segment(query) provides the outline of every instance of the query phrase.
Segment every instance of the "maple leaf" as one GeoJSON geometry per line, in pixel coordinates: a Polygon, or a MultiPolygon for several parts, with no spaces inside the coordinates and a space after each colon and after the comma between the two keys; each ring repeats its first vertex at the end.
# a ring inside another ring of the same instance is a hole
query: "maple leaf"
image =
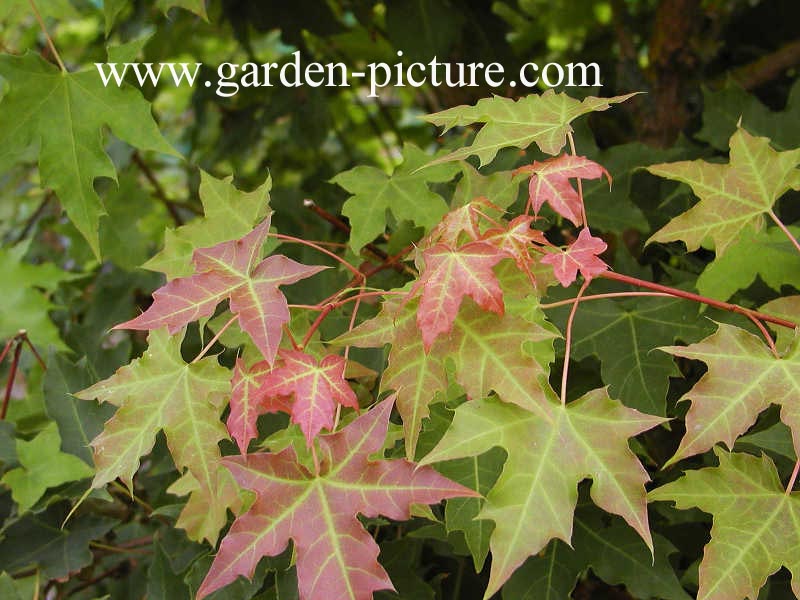
{"type": "Polygon", "coordinates": [[[541,95],[531,94],[518,100],[497,96],[480,100],[473,106],[459,106],[426,116],[426,120],[447,130],[455,126],[463,126],[478,122],[486,123],[471,145],[450,153],[429,163],[433,165],[444,162],[464,159],[472,155],[478,155],[481,167],[492,161],[501,148],[510,147],[526,148],[534,141],[545,154],[555,155],[565,146],[567,133],[572,131],[570,124],[572,120],[586,113],[606,110],[613,104],[623,102],[636,94],[604,98],[589,96],[580,101],[563,94],[549,90],[541,95]]]}
{"type": "Polygon", "coordinates": [[[528,556],[537,554],[554,536],[570,544],[578,483],[589,475],[594,481],[591,491],[592,500],[604,510],[622,516],[653,551],[647,516],[645,484],[650,478],[628,445],[628,439],[667,420],[627,408],[609,397],[605,389],[597,389],[564,406],[553,397],[546,403],[539,404],[531,411],[490,398],[464,403],[456,411],[452,424],[438,444],[420,463],[425,465],[440,461],[479,455],[497,446],[504,448],[508,454],[503,470],[477,518],[490,519],[496,523],[490,544],[492,555],[491,573],[485,599],[495,593],[528,556]]]}
{"type": "Polygon", "coordinates": [[[605,176],[611,186],[611,176],[601,165],[582,156],[563,154],[561,156],[543,161],[535,161],[531,164],[518,168],[514,173],[530,173],[529,190],[529,198],[526,207],[526,213],[532,207],[536,215],[546,201],[560,215],[568,219],[577,226],[583,225],[582,208],[582,200],[569,181],[570,178],[595,179],[605,176]]]}
{"type": "Polygon", "coordinates": [[[279,287],[311,276],[328,267],[303,265],[282,255],[272,255],[257,263],[261,248],[268,234],[271,219],[267,218],[252,231],[239,240],[226,241],[210,248],[195,250],[193,257],[196,273],[188,277],[176,278],[154,292],[152,305],[138,317],[113,327],[117,329],[150,330],[166,326],[172,334],[190,322],[211,315],[222,300],[229,299],[231,312],[239,317],[239,325],[251,338],[270,364],[274,363],[284,324],[290,319],[288,304],[279,287]]]}
{"type": "MultiPolygon", "coordinates": [[[[422,421],[429,416],[429,406],[436,394],[447,390],[448,378],[445,363],[451,359],[455,365],[455,378],[469,398],[482,398],[494,390],[503,400],[531,410],[545,401],[549,364],[554,360],[553,341],[558,335],[546,320],[534,299],[526,299],[530,313],[527,318],[507,313],[502,316],[482,310],[470,300],[455,315],[451,334],[437,339],[428,351],[424,350],[423,332],[417,327],[414,300],[405,305],[395,298],[385,301],[381,314],[330,342],[339,345],[353,345],[361,347],[379,347],[391,342],[387,368],[383,373],[380,386],[382,391],[395,390],[397,394],[397,408],[403,420],[407,458],[414,457],[422,421]]],[[[522,282],[530,286],[530,282],[523,278],[522,282]]]]}
{"type": "Polygon", "coordinates": [[[479,197],[469,201],[461,207],[449,211],[433,229],[427,238],[427,245],[431,245],[437,242],[453,246],[457,246],[463,233],[472,241],[476,240],[481,237],[480,228],[480,218],[483,210],[496,211],[502,210],[484,197],[479,197]]]}
{"type": "MultiPolygon", "coordinates": [[[[264,380],[271,370],[271,366],[265,361],[259,361],[248,369],[244,361],[237,357],[233,372],[231,387],[230,412],[226,424],[231,437],[235,440],[242,454],[247,454],[249,442],[257,436],[257,417],[265,411],[259,406],[262,397],[259,392],[264,380]]],[[[287,401],[284,408],[286,413],[290,411],[290,407],[287,401]]]]}
{"type": "Polygon", "coordinates": [[[13,499],[18,503],[20,513],[27,511],[39,500],[48,488],[89,477],[93,475],[92,469],[78,457],[60,451],[61,440],[56,423],[52,421],[30,441],[16,439],[16,453],[20,466],[5,473],[0,481],[11,489],[13,499]]]}
{"type": "Polygon", "coordinates": [[[514,218],[505,228],[499,227],[487,230],[480,239],[495,246],[507,256],[513,259],[519,268],[528,275],[532,282],[535,280],[531,267],[534,261],[531,257],[530,250],[530,244],[545,245],[550,245],[543,232],[530,228],[535,218],[525,215],[521,215],[514,218]]]}
{"type": "Polygon", "coordinates": [[[713,241],[717,256],[722,256],[730,244],[737,240],[743,229],[759,230],[763,225],[763,213],[772,214],[772,208],[777,199],[790,189],[800,189],[800,149],[778,152],[771,148],[769,138],[754,137],[740,127],[730,138],[730,162],[726,164],[711,163],[701,160],[659,164],[647,167],[651,173],[688,184],[701,201],[684,213],[676,217],[647,241],[668,242],[683,239],[689,251],[695,250],[709,238],[713,241]]]}
{"type": "Polygon", "coordinates": [[[780,418],[792,431],[795,450],[800,456],[800,409],[796,400],[800,394],[800,337],[796,336],[794,342],[784,355],[776,359],[759,337],[732,325],[718,323],[717,331],[699,342],[686,347],[675,346],[660,348],[673,355],[705,362],[709,369],[694,386],[679,400],[691,400],[692,404],[686,415],[686,432],[675,454],[666,464],[671,464],[683,458],[704,452],[721,440],[731,449],[736,438],[754,424],[759,413],[773,403],[782,406],[780,418]]]}
{"type": "Polygon", "coordinates": [[[336,404],[358,409],[357,397],[344,378],[346,362],[343,357],[336,355],[327,355],[320,361],[301,351],[281,349],[279,356],[281,364],[269,372],[262,380],[258,394],[262,396],[261,404],[265,411],[284,411],[290,413],[292,422],[297,423],[304,434],[309,447],[322,428],[333,429],[336,404]],[[287,411],[286,395],[295,397],[287,411]]]}
{"type": "MultiPolygon", "coordinates": [[[[679,298],[637,297],[633,298],[598,299],[581,304],[574,316],[571,357],[578,361],[593,355],[600,359],[602,380],[609,386],[609,393],[627,406],[651,414],[666,415],[666,399],[670,378],[681,375],[671,356],[653,350],[660,346],[674,343],[678,340],[687,343],[698,341],[713,331],[712,323],[700,314],[698,305],[679,298]]],[[[551,319],[563,330],[566,324],[571,306],[554,309],[551,319]]]]}
{"type": "Polygon", "coordinates": [[[219,419],[230,390],[229,371],[218,364],[214,356],[187,365],[180,356],[180,348],[183,336],[169,336],[164,329],[152,331],[148,337],[148,347],[142,357],[119,369],[114,375],[74,395],[81,399],[108,402],[118,407],[113,417],[106,423],[103,431],[91,442],[97,471],[92,486],[98,488],[119,477],[130,488],[141,457],[151,451],[158,431],[163,429],[172,458],[179,470],[187,468],[195,480],[186,489],[194,489],[195,500],[190,496],[191,509],[199,505],[203,507],[201,519],[192,518],[187,514],[184,518],[197,524],[188,534],[194,539],[207,539],[214,544],[219,531],[227,521],[227,509],[235,499],[228,495],[219,496],[219,490],[228,489],[225,484],[226,473],[220,462],[219,441],[228,437],[225,428],[219,419]]]}
{"type": "Polygon", "coordinates": [[[559,252],[547,254],[540,259],[542,263],[552,265],[555,276],[564,287],[571,285],[576,280],[578,270],[587,282],[608,269],[608,265],[597,257],[607,249],[607,245],[602,239],[592,236],[588,228],[583,228],[580,232],[577,239],[565,250],[559,252]]]}
{"type": "Polygon", "coordinates": [[[34,52],[19,56],[0,54],[0,75],[8,81],[9,89],[3,98],[0,113],[0,127],[5,141],[0,151],[0,172],[5,171],[33,146],[39,145],[39,165],[42,186],[53,188],[71,221],[86,239],[96,256],[100,258],[99,219],[105,212],[102,202],[93,187],[95,178],[103,177],[116,178],[116,169],[104,150],[102,132],[105,126],[109,126],[115,136],[140,149],[157,151],[176,156],[175,152],[162,136],[152,116],[150,107],[139,91],[128,85],[104,87],[95,69],[74,73],[62,72],[34,52]]]}
{"type": "Polygon", "coordinates": [[[697,508],[713,515],[710,542],[706,545],[699,569],[699,581],[698,600],[731,600],[743,598],[755,598],[769,575],[786,565],[793,575],[791,586],[795,595],[800,595],[800,585],[796,576],[800,571],[800,554],[796,551],[800,544],[800,496],[799,492],[785,493],[774,464],[767,455],[758,457],[743,453],[728,453],[718,448],[714,450],[719,460],[719,466],[686,472],[683,477],[651,491],[648,498],[654,501],[674,501],[679,509],[697,508]]]}
{"type": "Polygon", "coordinates": [[[176,229],[166,229],[163,249],[143,265],[144,268],[164,272],[169,280],[193,274],[192,255],[197,248],[206,248],[225,241],[239,238],[252,231],[253,227],[265,216],[269,206],[269,193],[272,181],[269,175],[264,183],[252,192],[240,192],[232,183],[232,177],[218,179],[201,170],[200,177],[199,196],[203,206],[204,216],[176,229]]]}
{"type": "MultiPolygon", "coordinates": [[[[800,256],[781,229],[774,227],[757,232],[746,228],[728,248],[723,256],[717,256],[703,271],[697,279],[696,286],[700,294],[727,301],[737,290],[748,288],[759,276],[766,285],[780,293],[782,285],[791,285],[800,290],[800,256]]],[[[800,227],[787,227],[791,234],[796,238],[800,237],[800,227]]]]}
{"type": "Polygon", "coordinates": [[[422,252],[425,267],[420,277],[410,290],[409,297],[422,290],[417,316],[417,320],[427,352],[439,334],[449,332],[464,296],[468,295],[483,309],[502,315],[504,311],[502,291],[492,269],[499,261],[506,257],[495,245],[481,241],[467,243],[457,248],[442,243],[438,243],[422,252]]]}
{"type": "Polygon", "coordinates": [[[290,447],[277,454],[261,453],[223,459],[241,487],[256,491],[257,497],[249,511],[238,517],[222,542],[212,565],[197,594],[198,600],[235,580],[238,575],[251,577],[260,558],[280,554],[292,539],[297,557],[297,573],[300,598],[308,600],[317,597],[363,600],[372,598],[373,590],[394,589],[388,576],[377,560],[379,547],[358,520],[357,513],[371,518],[382,515],[395,520],[408,520],[412,503],[433,504],[447,498],[478,495],[473,491],[451,481],[429,467],[420,467],[407,460],[370,460],[369,456],[382,448],[394,399],[389,397],[336,433],[319,437],[321,473],[314,477],[299,464],[294,449],[290,447]]]}
{"type": "Polygon", "coordinates": [[[342,214],[348,217],[352,229],[349,243],[355,252],[384,232],[387,224],[386,211],[390,210],[398,222],[406,220],[428,229],[434,227],[449,210],[444,199],[428,187],[428,183],[445,182],[453,178],[458,171],[458,165],[446,165],[433,169],[418,170],[430,157],[413,144],[406,144],[403,149],[403,163],[389,176],[382,170],[369,166],[358,166],[335,176],[331,181],[353,194],[343,205],[342,214]]]}

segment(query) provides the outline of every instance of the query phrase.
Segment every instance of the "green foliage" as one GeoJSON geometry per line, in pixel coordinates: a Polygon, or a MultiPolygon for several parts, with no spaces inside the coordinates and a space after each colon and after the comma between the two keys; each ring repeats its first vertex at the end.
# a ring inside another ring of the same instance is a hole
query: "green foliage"
{"type": "Polygon", "coordinates": [[[705,2],[677,15],[673,2],[384,0],[266,3],[214,0],[6,0],[0,9],[0,268],[5,284],[0,301],[0,598],[229,599],[437,599],[693,598],[729,600],[797,596],[799,439],[800,198],[800,85],[786,64],[800,10],[793,2],[705,2]],[[385,85],[375,99],[366,77],[338,87],[278,84],[277,71],[295,62],[344,63],[352,74],[378,62],[428,65],[436,56],[439,83],[385,85]],[[513,72],[527,62],[598,62],[603,88],[526,89],[513,72]],[[94,64],[109,62],[202,63],[195,85],[140,84],[129,69],[124,84],[104,86],[94,64]],[[245,87],[227,98],[215,92],[219,64],[272,63],[272,86],[245,87]],[[460,63],[503,64],[504,85],[451,85],[460,63]]]}

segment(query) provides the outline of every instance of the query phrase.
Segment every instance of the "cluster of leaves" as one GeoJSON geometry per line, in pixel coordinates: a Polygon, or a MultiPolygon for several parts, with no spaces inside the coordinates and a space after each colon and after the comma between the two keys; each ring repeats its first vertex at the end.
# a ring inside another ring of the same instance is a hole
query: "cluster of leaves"
{"type": "MultiPolygon", "coordinates": [[[[155,122],[148,102],[133,86],[103,88],[94,72],[69,69],[42,28],[44,54],[0,54],[0,128],[10,141],[0,153],[0,183],[22,197],[1,258],[11,290],[0,301],[6,388],[0,420],[0,595],[4,597],[137,598],[563,598],[604,585],[633,598],[780,598],[800,593],[796,572],[800,501],[794,489],[800,463],[800,358],[795,325],[800,319],[797,191],[800,187],[796,85],[785,113],[773,113],[736,88],[708,93],[700,140],[662,151],[634,143],[599,149],[585,119],[636,100],[631,95],[574,98],[554,90],[515,99],[496,96],[432,113],[424,119],[443,130],[475,128],[474,136],[444,135],[434,151],[425,127],[395,128],[399,164],[350,160],[327,184],[330,204],[290,202],[298,197],[292,162],[274,164],[275,179],[231,149],[220,166],[216,147],[195,163],[256,171],[252,193],[179,161],[187,146],[166,142],[179,123],[155,122]],[[306,224],[309,215],[333,226],[333,232],[306,224]],[[197,182],[197,199],[174,200],[197,182]]],[[[347,14],[382,29],[389,40],[419,37],[400,16],[400,2],[347,14]]],[[[335,31],[300,31],[279,11],[282,38],[310,53],[328,37],[345,47],[363,48],[364,40],[335,31]]],[[[158,0],[153,8],[174,16],[168,28],[206,27],[206,2],[158,0]]],[[[130,60],[151,44],[159,57],[172,55],[162,32],[107,47],[111,60],[130,60]]],[[[102,7],[106,34],[136,21],[142,6],[107,0],[102,7]]],[[[227,15],[241,44],[254,52],[242,19],[252,18],[255,31],[275,26],[211,2],[211,16],[227,15]]],[[[419,57],[457,45],[456,19],[451,27],[418,42],[419,57]]],[[[33,3],[39,18],[75,18],[69,1],[33,3]]],[[[414,3],[423,23],[446,8],[442,1],[414,3]]],[[[323,11],[319,23],[345,23],[314,3],[300,2],[296,10],[323,11]]],[[[199,90],[192,99],[199,115],[205,110],[199,90]]],[[[40,30],[38,18],[14,31],[40,30]]],[[[220,50],[209,44],[196,46],[199,55],[220,50]]],[[[2,8],[0,23],[19,18],[2,8]]],[[[370,134],[357,153],[377,144],[370,134]]],[[[337,151],[349,146],[336,130],[337,151]]]]}

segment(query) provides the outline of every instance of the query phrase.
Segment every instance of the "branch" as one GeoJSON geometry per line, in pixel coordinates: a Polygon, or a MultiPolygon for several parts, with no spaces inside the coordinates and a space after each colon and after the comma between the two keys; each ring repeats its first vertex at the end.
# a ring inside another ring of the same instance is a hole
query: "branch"
{"type": "Polygon", "coordinates": [[[792,329],[797,327],[796,323],[777,317],[749,309],[738,305],[720,301],[693,293],[629,276],[610,271],[606,271],[596,276],[648,289],[668,294],[672,296],[691,300],[705,304],[724,310],[744,315],[749,318],[754,318],[792,329]]]}
{"type": "Polygon", "coordinates": [[[132,162],[134,162],[147,179],[153,188],[156,196],[165,206],[176,226],[184,225],[184,221],[177,210],[176,203],[168,198],[165,191],[149,166],[144,161],[138,151],[134,151],[131,157],[132,162]]]}
{"type": "MultiPolygon", "coordinates": [[[[789,68],[800,65],[800,39],[785,44],[775,51],[759,58],[752,62],[734,69],[726,75],[737,82],[742,88],[749,91],[759,87],[779,77],[789,68]]],[[[724,79],[717,79],[714,83],[720,87],[724,79]]]]}
{"type": "Polygon", "coordinates": [[[59,66],[63,74],[68,72],[50,36],[40,13],[34,1],[35,0],[28,0],[30,6],[46,39],[47,44],[59,66]]]}

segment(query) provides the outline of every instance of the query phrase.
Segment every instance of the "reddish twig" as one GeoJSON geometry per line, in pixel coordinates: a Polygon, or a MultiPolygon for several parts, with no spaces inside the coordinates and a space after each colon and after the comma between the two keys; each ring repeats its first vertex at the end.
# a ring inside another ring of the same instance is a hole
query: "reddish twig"
{"type": "Polygon", "coordinates": [[[16,344],[9,373],[7,378],[4,395],[2,406],[0,409],[0,420],[4,420],[6,416],[11,395],[22,348],[22,343],[19,339],[16,344]]]}
{"type": "MultiPolygon", "coordinates": [[[[673,295],[663,292],[618,292],[614,293],[606,293],[584,296],[579,300],[582,302],[593,300],[623,297],[674,297],[673,295]]],[[[538,305],[543,309],[549,309],[572,304],[578,301],[577,297],[550,303],[545,303],[538,305]]]]}
{"type": "Polygon", "coordinates": [[[234,315],[228,320],[212,338],[203,348],[197,356],[192,360],[192,364],[196,363],[204,357],[210,349],[218,340],[231,324],[238,319],[238,315],[234,315]]]}
{"type": "Polygon", "coordinates": [[[800,243],[792,234],[786,226],[778,217],[774,212],[770,209],[769,214],[772,219],[788,238],[797,250],[800,253],[800,243]]]}
{"type": "Polygon", "coordinates": [[[800,473],[800,457],[796,462],[785,491],[786,495],[790,494],[793,489],[799,473],[800,473]]]}
{"type": "Polygon", "coordinates": [[[792,329],[796,328],[797,324],[791,321],[746,308],[738,305],[720,301],[693,293],[629,276],[610,271],[605,271],[597,276],[628,284],[665,293],[673,296],[695,301],[728,311],[744,315],[749,318],[753,317],[757,319],[792,329]]]}

